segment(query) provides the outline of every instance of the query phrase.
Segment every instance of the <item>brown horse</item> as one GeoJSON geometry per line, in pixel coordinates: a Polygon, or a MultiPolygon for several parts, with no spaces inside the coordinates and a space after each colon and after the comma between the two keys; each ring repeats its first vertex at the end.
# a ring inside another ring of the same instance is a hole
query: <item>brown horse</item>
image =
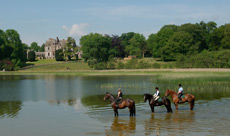
{"type": "Polygon", "coordinates": [[[185,97],[180,99],[182,99],[182,102],[178,102],[180,101],[176,92],[172,90],[167,89],[165,93],[165,97],[166,96],[170,95],[172,98],[174,104],[176,108],[177,111],[178,109],[178,104],[181,103],[189,102],[190,106],[190,110],[193,110],[195,103],[195,96],[190,94],[186,94],[184,95],[185,97]]]}
{"type": "Polygon", "coordinates": [[[165,105],[166,108],[168,113],[171,112],[172,113],[171,103],[169,99],[166,97],[160,98],[163,100],[161,101],[156,103],[154,100],[153,95],[147,93],[145,94],[144,95],[144,101],[145,103],[148,99],[149,102],[149,105],[151,108],[152,113],[154,113],[154,107],[157,106],[165,105]]]}
{"type": "Polygon", "coordinates": [[[105,97],[104,95],[104,100],[110,99],[109,100],[114,111],[114,115],[117,116],[118,116],[118,109],[123,109],[127,107],[129,108],[130,116],[131,118],[131,116],[135,116],[135,111],[136,113],[135,106],[135,101],[128,98],[126,99],[122,99],[120,103],[120,105],[119,103],[117,107],[117,104],[115,102],[116,98],[117,97],[115,97],[111,94],[107,92],[106,93],[105,97]]]}

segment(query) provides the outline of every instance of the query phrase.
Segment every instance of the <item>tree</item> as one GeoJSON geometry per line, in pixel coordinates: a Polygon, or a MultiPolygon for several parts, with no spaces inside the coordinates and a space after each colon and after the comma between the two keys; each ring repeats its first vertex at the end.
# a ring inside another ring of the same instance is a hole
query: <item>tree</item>
{"type": "Polygon", "coordinates": [[[124,47],[121,43],[120,37],[117,35],[112,35],[111,39],[112,37],[111,47],[109,53],[111,57],[113,57],[124,58],[125,56],[125,54],[124,47]]]}
{"type": "Polygon", "coordinates": [[[28,56],[28,60],[31,61],[35,61],[35,59],[36,55],[34,51],[29,51],[28,56]]]}
{"type": "Polygon", "coordinates": [[[55,57],[56,61],[63,61],[64,59],[64,54],[62,49],[59,49],[55,51],[55,57]]]}
{"type": "Polygon", "coordinates": [[[36,42],[32,42],[30,46],[30,48],[37,52],[40,52],[41,51],[41,47],[37,45],[39,44],[36,42]]]}
{"type": "Polygon", "coordinates": [[[139,57],[144,57],[144,53],[145,53],[147,48],[146,43],[145,37],[141,34],[137,33],[130,39],[129,43],[130,41],[130,45],[126,46],[126,49],[125,50],[127,54],[132,55],[139,57]]]}
{"type": "Polygon", "coordinates": [[[20,67],[24,65],[25,65],[26,58],[24,56],[24,50],[23,45],[20,39],[20,36],[19,36],[18,32],[12,29],[8,29],[7,31],[6,29],[7,43],[7,47],[8,45],[11,50],[12,48],[11,56],[10,54],[10,59],[14,64],[16,67],[20,67]]]}
{"type": "Polygon", "coordinates": [[[211,33],[210,32],[209,38],[210,36],[208,47],[208,49],[212,51],[216,51],[220,49],[221,47],[221,42],[224,37],[224,34],[225,26],[221,25],[223,26],[221,26],[216,29],[211,33]]]}
{"type": "Polygon", "coordinates": [[[40,49],[41,52],[44,52],[45,50],[45,44],[43,43],[40,49]]]}
{"type": "Polygon", "coordinates": [[[221,48],[224,49],[230,49],[230,24],[226,24],[225,27],[224,32],[224,36],[222,40],[221,41],[221,48]]]}
{"type": "Polygon", "coordinates": [[[205,34],[201,25],[199,24],[192,24],[189,23],[181,25],[178,29],[178,31],[183,31],[188,33],[192,36],[193,40],[192,46],[193,44],[194,48],[193,46],[194,50],[196,47],[197,51],[193,53],[198,53],[208,48],[205,37],[205,34]]]}
{"type": "Polygon", "coordinates": [[[192,43],[193,45],[193,40],[192,36],[188,33],[184,32],[176,32],[169,40],[167,44],[162,50],[162,60],[167,61],[176,60],[177,56],[180,55],[184,55],[191,54],[197,50],[198,49],[194,49],[192,43]]]}
{"type": "Polygon", "coordinates": [[[174,25],[166,25],[164,26],[163,26],[157,34],[151,34],[148,39],[147,42],[147,46],[151,53],[152,53],[153,57],[161,57],[162,54],[161,53],[164,46],[166,46],[166,45],[168,41],[175,32],[177,31],[178,27],[174,25]]]}
{"type": "Polygon", "coordinates": [[[65,58],[67,58],[68,60],[72,60],[71,59],[75,54],[75,49],[73,48],[76,48],[76,44],[74,39],[72,37],[68,37],[67,40],[67,42],[64,47],[64,54],[65,58]]]}
{"type": "Polygon", "coordinates": [[[85,61],[89,60],[93,60],[94,59],[98,62],[104,62],[108,61],[109,57],[109,52],[111,45],[111,41],[112,41],[111,37],[107,37],[97,33],[91,33],[88,35],[82,36],[80,40],[81,47],[82,53],[83,51],[83,56],[82,56],[85,60],[85,61]]]}

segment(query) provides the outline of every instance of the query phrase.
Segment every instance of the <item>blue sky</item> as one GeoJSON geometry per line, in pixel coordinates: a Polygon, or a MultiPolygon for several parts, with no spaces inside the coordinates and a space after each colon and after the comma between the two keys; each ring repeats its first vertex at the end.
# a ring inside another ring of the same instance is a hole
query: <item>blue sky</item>
{"type": "Polygon", "coordinates": [[[52,38],[59,37],[59,39],[65,39],[69,36],[75,37],[77,44],[81,36],[93,32],[104,34],[115,34],[119,35],[128,32],[137,32],[143,34],[147,39],[149,34],[158,32],[163,25],[171,24],[180,25],[186,23],[198,23],[201,21],[209,22],[210,21],[215,21],[219,26],[230,22],[230,1],[228,0],[171,0],[102,0],[29,0],[0,0],[0,29],[4,30],[11,29],[17,30],[21,37],[22,42],[29,44],[32,42],[37,42],[40,44],[45,43],[48,38],[52,38]]]}

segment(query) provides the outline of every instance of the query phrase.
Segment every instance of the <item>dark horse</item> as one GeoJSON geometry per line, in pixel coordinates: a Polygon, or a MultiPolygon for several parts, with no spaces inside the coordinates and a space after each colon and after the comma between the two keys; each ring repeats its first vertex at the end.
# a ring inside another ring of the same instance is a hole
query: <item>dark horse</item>
{"type": "Polygon", "coordinates": [[[158,101],[157,104],[154,100],[153,95],[149,94],[144,94],[144,101],[145,103],[148,99],[149,101],[149,105],[151,108],[153,114],[154,112],[154,107],[157,106],[165,105],[166,108],[168,113],[171,112],[172,113],[171,103],[169,99],[166,97],[161,98],[162,100],[163,101],[158,101]]]}
{"type": "Polygon", "coordinates": [[[177,111],[178,109],[178,104],[181,103],[189,102],[190,106],[190,110],[193,110],[195,103],[195,96],[190,94],[186,94],[184,95],[185,97],[180,99],[182,99],[182,102],[180,102],[177,94],[175,91],[167,89],[165,93],[166,98],[169,94],[171,96],[174,104],[176,108],[177,111]]]}
{"type": "Polygon", "coordinates": [[[116,103],[115,104],[116,97],[115,97],[111,94],[107,92],[106,93],[105,97],[104,95],[104,100],[110,99],[109,100],[114,111],[114,115],[117,116],[118,116],[118,109],[123,109],[127,107],[129,108],[130,116],[131,118],[131,116],[135,116],[135,111],[136,113],[135,106],[135,101],[128,98],[126,99],[122,99],[120,103],[119,102],[118,107],[116,103]]]}

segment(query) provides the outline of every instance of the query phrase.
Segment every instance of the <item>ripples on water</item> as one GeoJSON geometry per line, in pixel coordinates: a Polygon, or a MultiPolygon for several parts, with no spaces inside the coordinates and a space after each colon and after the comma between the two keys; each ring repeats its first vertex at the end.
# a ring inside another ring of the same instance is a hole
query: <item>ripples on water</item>
{"type": "Polygon", "coordinates": [[[215,83],[212,84],[215,86],[221,86],[221,93],[214,93],[217,87],[212,87],[209,80],[199,84],[195,79],[184,81],[187,86],[186,90],[194,93],[193,90],[201,89],[200,93],[195,92],[197,98],[194,111],[189,111],[189,104],[179,105],[179,111],[175,111],[174,105],[172,105],[173,113],[166,113],[166,108],[163,106],[155,108],[155,112],[153,115],[148,104],[143,102],[143,93],[153,93],[152,89],[156,86],[160,87],[161,91],[167,88],[173,88],[177,82],[181,82],[181,80],[176,81],[166,80],[161,81],[155,77],[147,76],[117,76],[113,77],[103,76],[86,77],[60,76],[12,76],[0,77],[0,129],[1,135],[8,136],[16,135],[19,136],[31,135],[36,136],[46,135],[53,136],[63,135],[67,136],[82,135],[147,135],[185,135],[230,135],[229,125],[230,126],[229,114],[230,108],[230,98],[213,99],[229,95],[229,84],[226,84],[225,78],[216,80],[212,79],[215,83]],[[128,108],[119,111],[119,117],[115,117],[112,109],[108,101],[103,101],[103,97],[106,91],[117,94],[117,87],[122,87],[125,97],[133,98],[136,102],[136,117],[130,118],[128,108]],[[211,94],[205,95],[205,99],[201,99],[206,92],[205,87],[211,89],[211,94]],[[196,83],[198,84],[195,88],[191,87],[196,83]]]}

